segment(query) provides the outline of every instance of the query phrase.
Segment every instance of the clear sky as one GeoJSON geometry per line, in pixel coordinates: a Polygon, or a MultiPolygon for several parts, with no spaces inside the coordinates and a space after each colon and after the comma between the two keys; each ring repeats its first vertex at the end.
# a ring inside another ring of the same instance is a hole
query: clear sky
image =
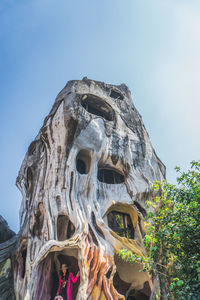
{"type": "Polygon", "coordinates": [[[30,143],[36,136],[42,124],[44,117],[48,114],[56,96],[69,79],[81,79],[85,76],[92,79],[114,84],[126,83],[131,90],[135,106],[142,116],[153,145],[158,155],[167,167],[167,178],[170,182],[175,183],[176,175],[174,168],[177,164],[186,171],[191,160],[199,160],[200,144],[199,132],[200,122],[200,0],[62,0],[0,0],[0,126],[0,212],[14,231],[18,231],[18,216],[21,199],[21,195],[15,186],[15,181],[21,164],[30,143]]]}

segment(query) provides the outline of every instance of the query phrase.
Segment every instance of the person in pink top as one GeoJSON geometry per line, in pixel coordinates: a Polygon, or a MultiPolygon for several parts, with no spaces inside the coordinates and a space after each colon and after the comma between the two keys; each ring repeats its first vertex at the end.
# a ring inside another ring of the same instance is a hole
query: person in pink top
{"type": "Polygon", "coordinates": [[[79,271],[74,278],[74,276],[73,275],[71,271],[70,273],[66,265],[67,264],[62,264],[61,269],[61,274],[59,278],[59,286],[57,292],[57,296],[53,299],[56,300],[73,300],[72,298],[72,294],[73,284],[76,283],[77,280],[79,276],[79,271]]]}

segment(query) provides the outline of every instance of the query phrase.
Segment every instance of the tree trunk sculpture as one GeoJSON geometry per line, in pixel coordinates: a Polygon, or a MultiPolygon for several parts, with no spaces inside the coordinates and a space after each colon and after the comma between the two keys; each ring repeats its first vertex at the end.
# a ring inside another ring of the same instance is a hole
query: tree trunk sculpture
{"type": "Polygon", "coordinates": [[[162,180],[165,175],[165,167],[156,155],[140,116],[133,104],[129,89],[123,84],[116,86],[84,78],[80,81],[70,81],[58,95],[52,108],[37,136],[30,146],[20,169],[17,184],[23,196],[20,212],[20,230],[18,237],[15,256],[14,277],[14,285],[16,300],[24,299],[47,300],[54,299],[57,288],[58,275],[62,264],[66,264],[74,275],[79,271],[81,276],[73,287],[73,299],[82,300],[89,299],[93,300],[102,299],[149,299],[152,291],[152,277],[146,272],[140,272],[141,266],[137,263],[124,262],[117,254],[119,250],[125,248],[139,255],[145,255],[142,240],[144,229],[143,219],[146,213],[145,201],[151,197],[150,185],[153,180],[162,180]]]}

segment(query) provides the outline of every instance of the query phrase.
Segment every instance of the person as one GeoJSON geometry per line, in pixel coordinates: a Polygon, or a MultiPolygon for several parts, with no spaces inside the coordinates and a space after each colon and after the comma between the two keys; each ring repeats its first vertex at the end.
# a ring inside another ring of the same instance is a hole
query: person
{"type": "Polygon", "coordinates": [[[59,284],[57,292],[57,296],[53,299],[56,300],[72,300],[72,293],[73,283],[77,283],[76,282],[79,276],[79,271],[74,278],[73,273],[68,271],[70,270],[68,269],[66,264],[62,264],[61,269],[61,274],[59,278],[59,284]]]}

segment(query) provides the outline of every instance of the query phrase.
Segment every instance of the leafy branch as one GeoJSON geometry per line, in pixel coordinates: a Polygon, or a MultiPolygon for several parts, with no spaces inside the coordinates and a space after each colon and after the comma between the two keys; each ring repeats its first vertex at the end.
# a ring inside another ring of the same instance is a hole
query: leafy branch
{"type": "Polygon", "coordinates": [[[191,161],[191,169],[186,172],[181,172],[180,168],[176,166],[176,170],[179,175],[177,179],[177,186],[171,184],[165,181],[160,182],[156,181],[152,186],[152,192],[153,196],[151,200],[146,202],[147,207],[149,212],[145,221],[147,229],[143,241],[147,253],[146,257],[139,256],[126,249],[120,250],[118,254],[122,259],[131,263],[136,262],[141,263],[141,270],[147,271],[152,274],[156,274],[160,281],[161,291],[161,295],[160,299],[169,299],[192,300],[200,299],[200,233],[200,162],[191,161]],[[166,291],[162,296],[162,289],[166,291]]]}

